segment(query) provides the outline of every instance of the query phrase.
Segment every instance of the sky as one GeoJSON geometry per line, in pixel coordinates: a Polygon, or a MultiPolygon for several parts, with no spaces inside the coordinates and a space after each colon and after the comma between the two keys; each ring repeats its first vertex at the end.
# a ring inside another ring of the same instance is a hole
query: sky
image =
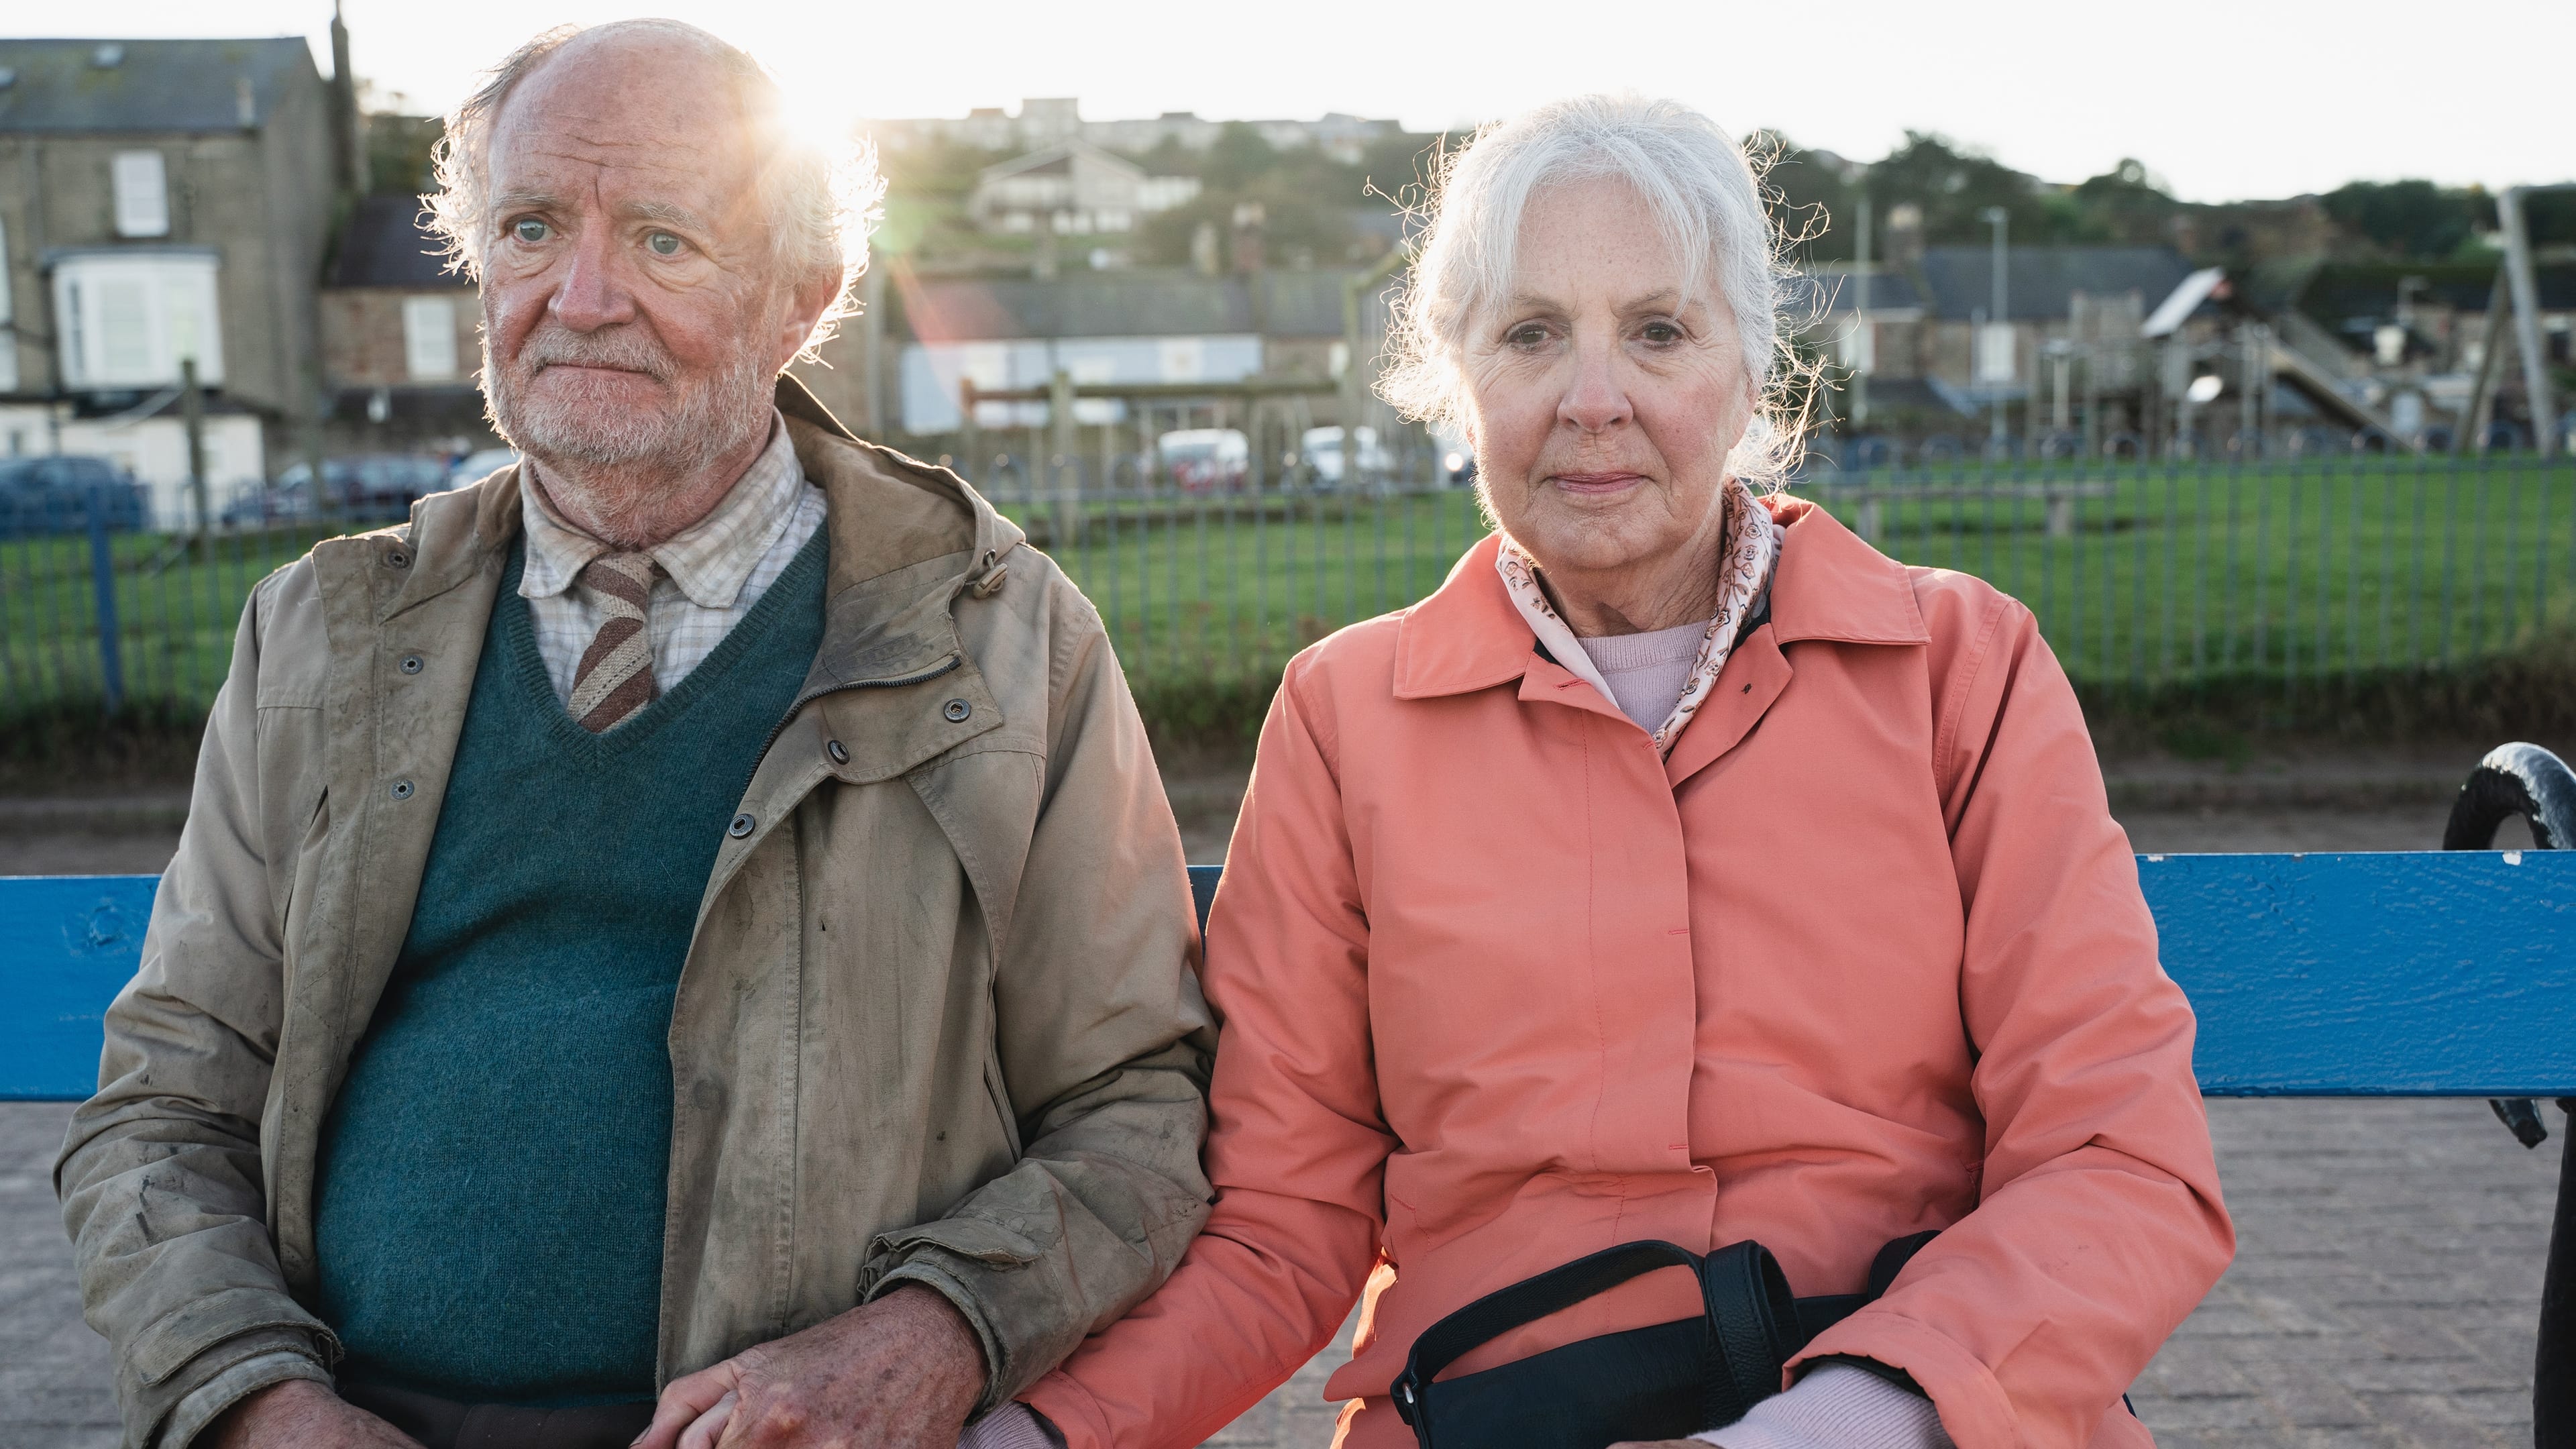
{"type": "MultiPolygon", "coordinates": [[[[1907,128],[1939,132],[2048,180],[2074,182],[2136,156],[2186,200],[2219,201],[2324,191],[2349,180],[2418,177],[2491,186],[2576,179],[2576,2],[2488,0],[2459,9],[2377,0],[2180,0],[2117,6],[2074,0],[1850,0],[1810,5],[1711,0],[1320,0],[1257,7],[1238,0],[983,0],[979,3],[766,3],[762,0],[443,0],[346,0],[356,72],[415,111],[442,109],[515,42],[545,25],[660,13],[701,25],[762,57],[819,117],[947,116],[1036,96],[1077,96],[1092,120],[1190,110],[1216,119],[1310,118],[1328,111],[1397,117],[1416,130],[1471,125],[1555,96],[1611,88],[1668,95],[1697,106],[1734,131],[1777,128],[1800,144],[1873,160],[1900,143],[1907,128]]],[[[122,0],[114,6],[23,8],[0,27],[20,35],[123,37],[306,34],[327,73],[329,0],[122,0]]]]}

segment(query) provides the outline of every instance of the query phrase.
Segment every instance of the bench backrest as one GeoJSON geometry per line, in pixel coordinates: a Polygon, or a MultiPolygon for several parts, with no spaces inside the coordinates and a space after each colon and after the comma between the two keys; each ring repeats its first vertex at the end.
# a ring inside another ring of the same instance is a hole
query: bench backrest
{"type": "MultiPolygon", "coordinates": [[[[2195,1068],[2208,1095],[2574,1097],[2576,1093],[2576,850],[2274,855],[2140,856],[2140,880],[2159,927],[2163,965],[2190,997],[2200,1018],[2195,1068]]],[[[0,1099],[78,1100],[94,1089],[103,1008],[135,970],[155,884],[154,877],[0,877],[0,1099]]],[[[1190,870],[1202,923],[1217,888],[1219,866],[1190,870]]]]}

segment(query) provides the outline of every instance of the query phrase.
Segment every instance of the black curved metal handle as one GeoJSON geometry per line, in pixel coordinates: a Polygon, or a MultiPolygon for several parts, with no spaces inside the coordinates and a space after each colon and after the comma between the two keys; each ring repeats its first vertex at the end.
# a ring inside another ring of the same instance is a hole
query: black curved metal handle
{"type": "MultiPolygon", "coordinates": [[[[2443,850],[2483,850],[2491,848],[2502,821],[2518,816],[2527,823],[2538,849],[2576,848],[2576,772],[2551,751],[2530,743],[2512,742],[2494,749],[2475,767],[2457,795],[2444,831],[2443,850]]],[[[2524,1147],[2535,1148],[2547,1139],[2549,1131],[2530,1099],[2490,1099],[2491,1109],[2524,1147]]]]}
{"type": "Polygon", "coordinates": [[[2497,747],[2479,762],[2456,797],[2444,834],[2443,850],[2480,850],[2492,848],[2495,833],[2505,819],[2518,815],[2528,823],[2538,849],[2576,849],[2576,773],[2554,753],[2535,744],[2516,742],[2497,747]]]}

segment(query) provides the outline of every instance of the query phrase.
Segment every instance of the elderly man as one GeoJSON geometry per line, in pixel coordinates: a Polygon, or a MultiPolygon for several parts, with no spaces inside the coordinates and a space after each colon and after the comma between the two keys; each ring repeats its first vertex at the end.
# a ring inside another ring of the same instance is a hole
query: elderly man
{"type": "Polygon", "coordinates": [[[390,1446],[844,1445],[941,1446],[1042,1434],[1011,1397],[1162,1280],[1208,1211],[1199,1160],[1210,1022],[1189,964],[1195,946],[1180,847],[1136,713],[1094,610],[957,477],[851,438],[782,371],[842,307],[880,187],[787,132],[775,88],[748,57],[687,26],[647,21],[541,36],[449,118],[436,216],[483,290],[486,396],[526,463],[420,505],[406,528],[325,542],[256,589],[206,735],[189,823],[157,900],[140,972],[110,1010],[99,1094],[76,1114],[57,1173],[93,1323],[113,1341],[129,1445],[390,1446]]]}

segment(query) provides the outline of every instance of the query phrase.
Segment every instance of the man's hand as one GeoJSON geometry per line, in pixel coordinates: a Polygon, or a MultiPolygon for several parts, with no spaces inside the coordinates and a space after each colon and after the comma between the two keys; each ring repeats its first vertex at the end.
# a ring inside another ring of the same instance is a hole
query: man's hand
{"type": "Polygon", "coordinates": [[[220,1415],[195,1441],[197,1449],[420,1449],[419,1444],[378,1418],[344,1402],[327,1387],[309,1379],[293,1379],[256,1391],[220,1415]]]}
{"type": "Polygon", "coordinates": [[[981,1343],[973,1328],[945,1297],[926,1287],[906,1284],[876,1301],[668,1384],[649,1428],[633,1449],[953,1449],[987,1378],[981,1343]]]}

